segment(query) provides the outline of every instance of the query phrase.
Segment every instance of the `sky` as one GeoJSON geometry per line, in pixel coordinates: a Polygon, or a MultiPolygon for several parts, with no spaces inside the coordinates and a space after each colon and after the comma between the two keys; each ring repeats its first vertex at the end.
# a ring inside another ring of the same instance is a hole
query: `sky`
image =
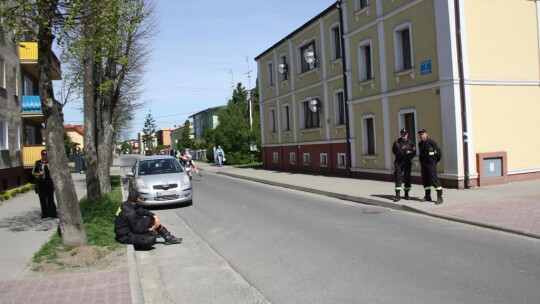
{"type": "MultiPolygon", "coordinates": [[[[143,84],[144,93],[141,100],[145,106],[136,112],[131,127],[130,138],[135,139],[137,133],[141,131],[148,113],[155,119],[158,130],[182,125],[191,115],[212,107],[226,105],[232,94],[234,88],[239,81],[247,89],[254,88],[257,77],[257,67],[254,58],[336,2],[332,0],[204,0],[195,1],[175,0],[156,0],[156,16],[158,32],[151,42],[151,57],[146,68],[143,84]]],[[[68,103],[64,109],[66,124],[83,124],[82,107],[81,103],[68,103]]]]}

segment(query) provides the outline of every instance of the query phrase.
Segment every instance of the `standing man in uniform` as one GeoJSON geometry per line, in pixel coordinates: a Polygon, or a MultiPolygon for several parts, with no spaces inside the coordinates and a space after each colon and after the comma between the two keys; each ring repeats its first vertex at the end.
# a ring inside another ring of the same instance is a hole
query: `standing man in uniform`
{"type": "Polygon", "coordinates": [[[441,151],[437,144],[434,140],[428,138],[428,133],[425,129],[421,129],[418,133],[422,139],[419,143],[419,158],[421,166],[421,173],[425,194],[423,201],[432,201],[431,196],[431,189],[432,185],[436,189],[437,195],[437,200],[435,204],[438,205],[443,203],[442,191],[442,187],[437,175],[436,167],[442,156],[441,151]]]}
{"type": "Polygon", "coordinates": [[[395,156],[394,164],[395,168],[394,174],[395,180],[395,194],[394,201],[398,201],[401,199],[400,194],[402,187],[402,178],[403,176],[405,185],[404,190],[405,194],[404,199],[409,201],[409,192],[411,188],[411,174],[412,160],[416,155],[415,143],[408,139],[408,132],[405,128],[400,131],[400,137],[393,143],[392,151],[395,156]]]}
{"type": "Polygon", "coordinates": [[[50,169],[48,161],[47,151],[45,149],[41,151],[41,159],[36,161],[33,168],[32,173],[37,181],[35,186],[39,197],[41,209],[41,218],[49,217],[56,218],[57,216],[57,211],[54,199],[54,187],[53,182],[51,176],[50,169]]]}

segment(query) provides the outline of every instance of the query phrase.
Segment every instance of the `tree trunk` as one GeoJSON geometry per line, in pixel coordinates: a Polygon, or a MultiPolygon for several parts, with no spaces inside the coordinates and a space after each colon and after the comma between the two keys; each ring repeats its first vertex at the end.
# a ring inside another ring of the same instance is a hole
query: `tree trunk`
{"type": "Polygon", "coordinates": [[[72,177],[69,171],[68,160],[65,153],[64,144],[64,133],[62,107],[59,102],[55,100],[52,83],[51,73],[52,45],[54,38],[51,28],[53,14],[57,6],[57,1],[44,1],[40,3],[38,13],[42,19],[39,24],[38,39],[38,57],[39,91],[42,110],[46,127],[46,145],[50,162],[51,176],[53,180],[58,208],[57,208],[60,221],[60,228],[63,245],[70,246],[83,245],[87,243],[87,238],[83,223],[81,212],[72,177]]]}
{"type": "Polygon", "coordinates": [[[107,126],[102,129],[102,133],[100,144],[98,148],[99,160],[99,165],[100,185],[102,194],[111,192],[110,171],[110,165],[112,161],[112,155],[111,150],[114,146],[113,142],[113,138],[114,132],[111,124],[107,124],[107,126]]]}
{"type": "MultiPolygon", "coordinates": [[[[91,21],[87,21],[89,25],[85,29],[85,38],[86,42],[83,60],[84,67],[83,86],[84,120],[84,138],[85,160],[87,191],[87,196],[89,201],[93,201],[98,199],[102,196],[100,185],[98,170],[98,155],[96,145],[96,101],[94,81],[94,70],[95,66],[94,59],[95,53],[92,38],[94,38],[91,21]]],[[[86,10],[92,10],[89,5],[86,10]]],[[[91,12],[87,15],[91,17],[91,12]]]]}

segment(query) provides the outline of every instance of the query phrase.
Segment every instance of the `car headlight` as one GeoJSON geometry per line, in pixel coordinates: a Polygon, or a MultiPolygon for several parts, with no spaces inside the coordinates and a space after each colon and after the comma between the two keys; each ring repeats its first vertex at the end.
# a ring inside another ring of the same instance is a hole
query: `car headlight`
{"type": "Polygon", "coordinates": [[[145,183],[144,180],[139,178],[140,179],[136,179],[135,186],[136,184],[136,188],[141,189],[145,189],[147,188],[145,183]]]}
{"type": "Polygon", "coordinates": [[[187,174],[183,176],[182,179],[182,184],[185,185],[189,184],[190,182],[189,176],[187,174]]]}

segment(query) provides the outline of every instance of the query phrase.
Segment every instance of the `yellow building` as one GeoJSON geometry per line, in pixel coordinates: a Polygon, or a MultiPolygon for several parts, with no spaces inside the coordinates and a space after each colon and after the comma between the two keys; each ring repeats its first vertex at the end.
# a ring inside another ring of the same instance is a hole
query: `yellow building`
{"type": "MultiPolygon", "coordinates": [[[[540,143],[534,140],[536,118],[540,113],[540,3],[536,1],[513,1],[511,6],[506,0],[346,0],[332,5],[257,57],[264,166],[269,169],[342,175],[392,180],[393,163],[392,142],[398,138],[400,128],[407,128],[411,137],[417,142],[417,130],[425,128],[442,149],[443,158],[438,166],[439,176],[446,187],[463,187],[492,184],[540,177],[540,143]],[[506,20],[495,23],[490,20],[506,20]]],[[[419,164],[417,158],[413,161],[413,179],[419,182],[419,164]]]]}

